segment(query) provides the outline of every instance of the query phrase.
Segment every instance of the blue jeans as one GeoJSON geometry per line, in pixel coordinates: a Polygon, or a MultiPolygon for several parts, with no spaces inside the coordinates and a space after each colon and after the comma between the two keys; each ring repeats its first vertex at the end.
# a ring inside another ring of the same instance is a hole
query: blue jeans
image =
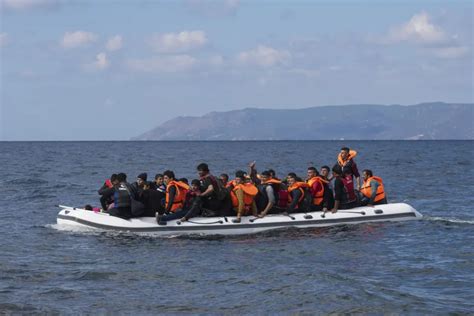
{"type": "Polygon", "coordinates": [[[173,213],[166,215],[162,216],[160,219],[160,224],[164,224],[168,221],[182,218],[183,217],[188,213],[188,210],[180,209],[173,213]]]}

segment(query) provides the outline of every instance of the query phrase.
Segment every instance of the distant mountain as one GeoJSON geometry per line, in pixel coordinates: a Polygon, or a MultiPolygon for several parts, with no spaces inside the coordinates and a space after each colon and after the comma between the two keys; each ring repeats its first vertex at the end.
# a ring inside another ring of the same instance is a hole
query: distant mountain
{"type": "Polygon", "coordinates": [[[451,104],[439,103],[425,103],[409,106],[392,105],[388,106],[380,105],[354,105],[313,107],[304,109],[282,110],[249,108],[224,112],[212,112],[199,117],[179,117],[172,119],[149,131],[131,140],[337,140],[341,139],[350,140],[409,140],[424,139],[428,140],[437,139],[474,139],[474,104],[451,104]]]}

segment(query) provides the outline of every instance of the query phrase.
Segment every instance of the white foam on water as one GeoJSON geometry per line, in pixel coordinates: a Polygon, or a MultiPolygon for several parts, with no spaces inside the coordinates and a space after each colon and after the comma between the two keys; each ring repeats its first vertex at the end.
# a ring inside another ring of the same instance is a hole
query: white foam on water
{"type": "Polygon", "coordinates": [[[464,224],[474,224],[474,220],[465,220],[453,218],[434,217],[425,216],[424,219],[432,221],[438,221],[451,223],[464,224]]]}

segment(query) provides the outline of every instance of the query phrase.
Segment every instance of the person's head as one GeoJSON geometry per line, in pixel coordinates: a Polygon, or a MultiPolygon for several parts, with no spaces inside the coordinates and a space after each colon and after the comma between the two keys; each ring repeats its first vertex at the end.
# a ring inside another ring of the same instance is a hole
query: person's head
{"type": "Polygon", "coordinates": [[[226,185],[229,179],[229,177],[226,173],[222,173],[219,177],[219,178],[223,184],[224,185],[226,185]]]}
{"type": "Polygon", "coordinates": [[[340,153],[342,159],[345,160],[349,157],[349,155],[350,149],[347,147],[342,147],[340,153]]]}
{"type": "Polygon", "coordinates": [[[308,167],[307,172],[307,178],[310,179],[314,177],[318,176],[318,172],[316,168],[314,167],[308,167]]]}
{"type": "Polygon", "coordinates": [[[270,174],[271,178],[273,178],[277,175],[276,174],[275,170],[271,169],[268,169],[268,171],[270,174]]]}
{"type": "Polygon", "coordinates": [[[342,176],[342,169],[340,165],[339,164],[335,164],[332,169],[332,172],[334,176],[342,176]]]}
{"type": "Polygon", "coordinates": [[[326,178],[329,177],[330,167],[325,165],[326,166],[322,166],[320,170],[320,174],[324,177],[326,178]]]}
{"type": "Polygon", "coordinates": [[[117,180],[119,183],[126,182],[127,178],[126,174],[124,173],[119,173],[117,176],[117,180]]]}
{"type": "Polygon", "coordinates": [[[142,187],[147,180],[147,173],[142,173],[138,175],[136,181],[138,185],[138,186],[142,187]]]}
{"type": "Polygon", "coordinates": [[[199,191],[200,189],[200,181],[197,179],[193,179],[191,182],[191,189],[194,191],[199,191]]]}
{"type": "Polygon", "coordinates": [[[297,179],[297,175],[295,173],[291,172],[289,173],[288,173],[287,177],[288,185],[290,185],[290,186],[294,184],[295,183],[297,179]]]}
{"type": "Polygon", "coordinates": [[[175,180],[175,176],[174,172],[170,170],[167,170],[163,173],[164,177],[163,175],[164,182],[167,186],[169,182],[175,180]]]}
{"type": "Polygon", "coordinates": [[[260,178],[263,183],[267,182],[268,181],[272,178],[271,173],[267,170],[265,171],[263,171],[260,176],[261,176],[260,178]]]}
{"type": "Polygon", "coordinates": [[[155,184],[159,186],[163,184],[164,180],[163,178],[163,174],[156,174],[155,177],[155,184]]]}
{"type": "Polygon", "coordinates": [[[180,178],[179,181],[185,183],[189,185],[189,182],[187,178],[180,178]]]}
{"type": "Polygon", "coordinates": [[[110,181],[113,186],[117,186],[120,182],[118,178],[118,175],[117,174],[113,174],[110,179],[110,181]]]}
{"type": "Polygon", "coordinates": [[[143,189],[146,190],[147,190],[151,188],[153,184],[153,182],[146,181],[143,185],[143,189]]]}
{"type": "Polygon", "coordinates": [[[209,172],[209,168],[207,164],[206,163],[202,163],[197,166],[197,170],[200,177],[202,177],[206,176],[209,172]]]}
{"type": "Polygon", "coordinates": [[[88,204],[84,206],[84,209],[87,210],[92,211],[93,209],[93,207],[89,204],[88,204]]]}
{"type": "Polygon", "coordinates": [[[371,170],[367,169],[363,170],[363,178],[365,182],[368,178],[369,178],[373,176],[373,174],[371,170]]]}
{"type": "Polygon", "coordinates": [[[240,170],[238,170],[235,174],[235,180],[236,184],[240,184],[245,182],[245,177],[246,173],[244,171],[240,170]]]}

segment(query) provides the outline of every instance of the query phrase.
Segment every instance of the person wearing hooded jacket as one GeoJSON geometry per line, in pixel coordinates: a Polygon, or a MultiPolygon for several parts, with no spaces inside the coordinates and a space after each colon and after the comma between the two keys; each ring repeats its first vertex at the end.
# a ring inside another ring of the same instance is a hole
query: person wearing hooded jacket
{"type": "Polygon", "coordinates": [[[103,210],[107,210],[108,208],[113,206],[115,189],[113,183],[114,182],[115,182],[117,178],[117,174],[112,174],[112,176],[104,182],[103,186],[98,190],[98,194],[100,195],[100,200],[101,206],[103,210]]]}

